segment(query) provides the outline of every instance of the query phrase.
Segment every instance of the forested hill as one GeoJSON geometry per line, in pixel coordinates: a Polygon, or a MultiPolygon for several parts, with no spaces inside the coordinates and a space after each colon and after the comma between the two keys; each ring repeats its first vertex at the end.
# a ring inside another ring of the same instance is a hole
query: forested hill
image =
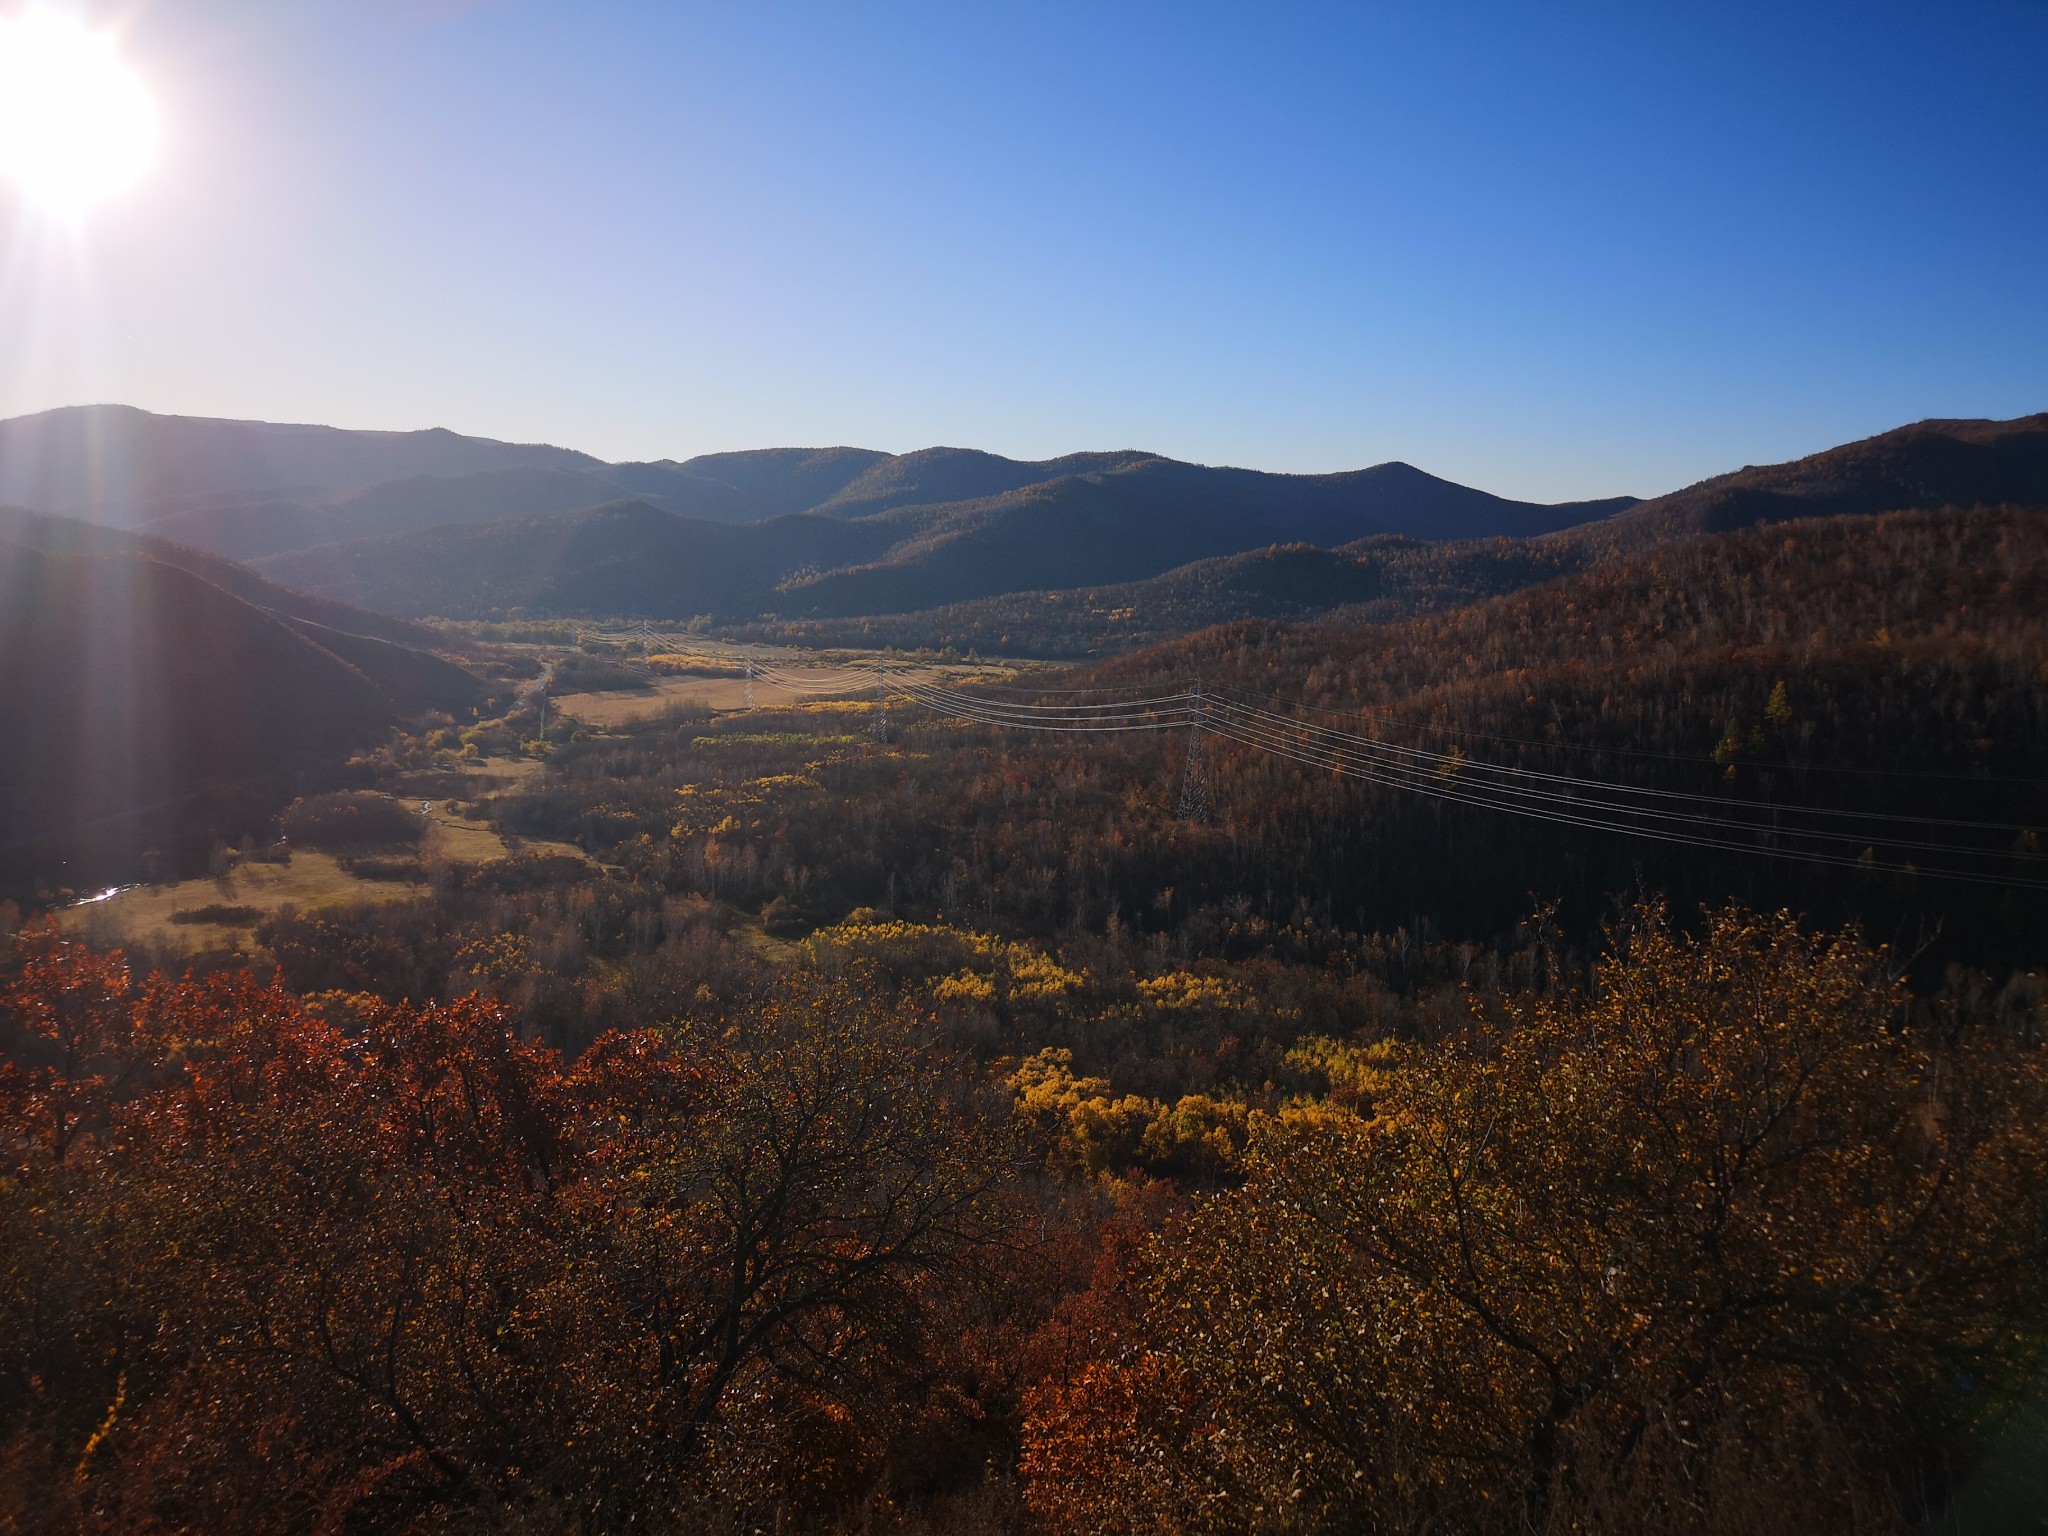
{"type": "MultiPolygon", "coordinates": [[[[1570,577],[1442,614],[1386,624],[1244,624],[1225,626],[1103,663],[1084,674],[1092,681],[1117,682],[1193,677],[1288,693],[1305,703],[1342,709],[1428,703],[1440,725],[1467,725],[1455,712],[1510,702],[1542,713],[1514,723],[1541,741],[1575,733],[1553,727],[1561,698],[1652,695],[1696,700],[1703,667],[1740,664],[1761,674],[1820,677],[1844,667],[1924,680],[1924,668],[2002,667],[2022,699],[2048,686],[2048,510],[1914,513],[1809,520],[1660,547],[1597,565],[1570,577]]],[[[1955,731],[1882,750],[1869,741],[1824,755],[1839,766],[1881,764],[1906,750],[1921,768],[2018,773],[2048,744],[2002,731],[1955,731]]],[[[1615,721],[1593,730],[1601,746],[1707,754],[1715,742],[1672,738],[1667,727],[1629,734],[1615,721]]],[[[1843,728],[1880,733],[1886,721],[1868,716],[1843,728]]]]}
{"type": "Polygon", "coordinates": [[[745,526],[672,516],[644,501],[560,516],[448,527],[399,538],[327,545],[257,561],[259,569],[289,584],[400,614],[482,617],[517,607],[534,612],[745,618],[760,614],[839,616],[896,612],[1033,589],[1143,580],[1196,560],[1286,543],[1342,544],[1377,534],[1439,539],[1545,531],[1613,512],[1627,501],[1542,506],[1505,500],[1396,465],[1330,476],[1280,476],[1139,458],[970,501],[894,507],[856,517],[836,515],[833,507],[745,526]]]}
{"type": "Polygon", "coordinates": [[[485,470],[453,477],[415,476],[343,492],[214,496],[155,510],[140,526],[148,533],[243,561],[328,543],[406,534],[453,524],[472,524],[578,510],[625,498],[642,498],[668,511],[720,521],[748,521],[754,512],[750,500],[732,488],[666,465],[646,464],[568,470],[533,466],[485,470]]]}
{"type": "Polygon", "coordinates": [[[444,643],[437,631],[376,612],[273,583],[240,563],[146,533],[112,529],[67,518],[45,516],[0,506],[0,539],[61,555],[134,555],[185,570],[257,607],[287,618],[424,650],[434,650],[444,643]]]}
{"type": "Polygon", "coordinates": [[[136,853],[157,846],[176,868],[180,838],[205,827],[260,828],[295,790],[304,771],[330,773],[347,750],[378,743],[396,722],[433,710],[466,710],[482,693],[467,671],[422,650],[264,608],[194,572],[132,551],[62,553],[0,538],[0,717],[27,724],[0,757],[0,883],[63,874],[62,884],[133,871],[136,853]]]}
{"type": "MultiPolygon", "coordinates": [[[[1660,546],[1536,588],[1429,617],[1378,625],[1241,623],[1136,653],[1090,669],[1094,683],[1242,688],[1280,712],[1514,767],[1684,794],[2006,826],[2007,832],[1952,835],[1991,852],[1990,872],[2048,878],[2039,840],[2048,827],[2048,638],[2048,511],[1918,512],[1801,521],[1660,546]]],[[[1399,868],[1401,900],[1484,928],[1510,920],[1533,892],[1596,907],[1604,892],[1643,886],[1698,900],[1744,899],[1883,924],[1945,915],[1983,949],[2048,958],[2048,906],[2035,895],[1921,878],[1912,853],[1885,846],[1903,831],[1850,818],[1840,826],[1848,856],[1872,849],[1861,873],[1546,825],[1493,811],[1430,804],[1410,791],[1330,786],[1327,775],[1223,743],[1217,749],[1224,816],[1253,824],[1331,799],[1368,802],[1330,816],[1317,856],[1353,860],[1361,878],[1399,868]]]]}
{"type": "Polygon", "coordinates": [[[164,416],[117,404],[61,408],[0,422],[0,503],[125,525],[135,523],[165,502],[286,487],[333,491],[418,475],[450,476],[515,466],[572,469],[598,465],[590,456],[544,445],[513,445],[437,429],[412,432],[356,431],[330,427],[164,416]]]}
{"type": "Polygon", "coordinates": [[[2048,507],[2048,415],[2009,421],[1930,421],[1784,465],[1749,468],[1545,537],[1437,541],[1376,537],[1333,548],[1279,545],[1195,562],[1141,581],[1019,592],[914,611],[843,618],[788,618],[746,629],[755,638],[824,644],[891,644],[1049,657],[1097,657],[1245,618],[1369,622],[1439,612],[1584,569],[1603,558],[1665,542],[1790,518],[1877,513],[1907,508],[2048,507]]]}
{"type": "Polygon", "coordinates": [[[2011,505],[2048,507],[2048,412],[2010,420],[1927,420],[1783,464],[1747,467],[1646,502],[1596,527],[1584,527],[1554,535],[1554,542],[1596,550],[1637,548],[1659,541],[1800,518],[1911,509],[2011,505]]]}
{"type": "Polygon", "coordinates": [[[1438,542],[1381,534],[1334,548],[1290,543],[1197,561],[1142,581],[1012,593],[908,613],[751,623],[732,630],[736,637],[802,645],[926,647],[1053,659],[1081,659],[1111,655],[1246,618],[1375,622],[1437,611],[1512,591],[1585,568],[1593,557],[1588,551],[1541,540],[1503,538],[1438,542]]]}
{"type": "Polygon", "coordinates": [[[1431,540],[1542,533],[1607,515],[1633,504],[1627,500],[1543,506],[1507,500],[1442,480],[1399,462],[1335,476],[1281,476],[1144,459],[1103,471],[1066,476],[1006,495],[944,508],[886,514],[914,533],[877,561],[819,575],[787,588],[781,612],[827,615],[899,612],[1014,591],[1144,579],[1196,560],[1287,542],[1335,546],[1373,535],[1396,534],[1431,540]]]}
{"type": "Polygon", "coordinates": [[[1185,752],[1181,737],[1047,738],[995,730],[990,745],[1032,783],[1056,784],[1073,826],[1119,827],[1114,841],[1074,834],[1064,852],[1000,830],[1002,808],[965,798],[958,813],[987,835],[987,896],[971,884],[958,899],[1012,904],[1012,922],[1063,922],[1077,898],[1144,914],[1169,886],[1176,912],[1240,897],[1267,922],[1393,929],[1427,913],[1438,932],[1480,940],[1509,929],[1537,903],[1558,900],[1576,932],[1596,930],[1616,891],[1666,891],[1684,910],[1732,898],[1865,924],[1872,936],[1990,965],[2048,962],[2048,906],[2037,891],[1928,877],[1921,841],[1973,850],[1962,863],[1999,879],[2047,880],[2048,779],[2048,513],[1908,512],[1757,528],[1648,551],[1490,602],[1383,626],[1242,623],[1116,658],[1062,684],[1127,684],[1149,696],[1201,682],[1211,692],[1237,689],[1277,714],[1487,763],[1680,795],[1706,818],[1758,807],[1818,809],[1841,867],[1782,857],[1748,837],[1749,853],[1661,841],[1467,805],[1455,762],[1416,788],[1359,782],[1212,734],[1205,746],[1211,829],[1168,838],[1185,752]],[[1013,905],[1044,886],[1043,908],[1013,905]],[[1138,806],[1166,820],[1153,832],[1138,806]]]}

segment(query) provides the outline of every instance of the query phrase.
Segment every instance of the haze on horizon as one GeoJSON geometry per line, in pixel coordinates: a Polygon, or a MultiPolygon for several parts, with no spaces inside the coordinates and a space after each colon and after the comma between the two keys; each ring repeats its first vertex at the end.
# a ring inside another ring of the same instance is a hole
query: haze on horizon
{"type": "Polygon", "coordinates": [[[97,400],[184,414],[459,431],[643,460],[770,445],[973,446],[1024,459],[1126,445],[1200,462],[1319,472],[1399,459],[1498,494],[1544,500],[1666,490],[1740,463],[1784,459],[1928,415],[2013,417],[2048,405],[2048,7],[2031,1],[1695,9],[1582,6],[1538,16],[1507,5],[1390,9],[1034,5],[962,10],[405,0],[91,5],[66,8],[109,30],[160,106],[163,140],[149,176],[84,217],[55,221],[7,187],[0,198],[0,417],[97,400]]]}

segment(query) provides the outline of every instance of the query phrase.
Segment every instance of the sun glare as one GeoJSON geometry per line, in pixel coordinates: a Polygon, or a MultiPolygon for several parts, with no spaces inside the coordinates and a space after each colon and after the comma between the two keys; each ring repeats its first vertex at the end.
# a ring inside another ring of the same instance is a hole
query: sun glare
{"type": "Polygon", "coordinates": [[[37,203],[60,212],[77,212],[122,190],[137,180],[153,158],[158,136],[157,113],[140,79],[116,56],[112,40],[62,12],[36,6],[12,18],[0,17],[0,177],[16,182],[37,203]]]}

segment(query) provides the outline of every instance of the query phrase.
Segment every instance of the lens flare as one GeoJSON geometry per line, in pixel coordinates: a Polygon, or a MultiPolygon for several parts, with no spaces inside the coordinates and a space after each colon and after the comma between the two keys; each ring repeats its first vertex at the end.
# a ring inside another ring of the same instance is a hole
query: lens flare
{"type": "Polygon", "coordinates": [[[76,212],[131,186],[153,160],[160,131],[155,108],[139,78],[116,56],[112,40],[60,12],[37,6],[11,19],[0,18],[0,177],[16,182],[35,202],[62,212],[76,212]]]}

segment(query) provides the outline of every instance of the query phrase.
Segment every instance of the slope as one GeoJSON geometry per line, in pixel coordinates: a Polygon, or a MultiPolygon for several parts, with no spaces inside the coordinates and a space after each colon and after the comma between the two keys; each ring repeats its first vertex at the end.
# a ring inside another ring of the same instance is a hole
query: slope
{"type": "Polygon", "coordinates": [[[327,545],[254,562],[259,570],[277,580],[413,617],[477,617],[520,609],[531,613],[684,616],[700,613],[753,612],[776,601],[776,585],[807,563],[873,558],[887,548],[887,529],[804,513],[755,524],[738,525],[677,517],[643,501],[625,501],[567,514],[444,527],[401,537],[327,545]]]}
{"type": "Polygon", "coordinates": [[[0,506],[0,537],[54,554],[87,555],[136,555],[185,570],[261,609],[295,620],[430,651],[444,643],[437,632],[338,601],[275,584],[233,561],[141,532],[110,529],[68,518],[46,516],[0,506]]]}
{"type": "Polygon", "coordinates": [[[1109,471],[1154,457],[1136,452],[1079,453],[1039,462],[1017,461],[977,450],[936,447],[880,461],[816,509],[844,517],[860,517],[897,508],[980,500],[1072,475],[1109,471]]]}
{"type": "Polygon", "coordinates": [[[1333,548],[1291,543],[1191,563],[1139,582],[1013,593],[908,613],[836,619],[796,619],[749,626],[753,638],[812,645],[883,645],[1053,658],[1103,657],[1242,619],[1379,621],[1432,612],[1502,594],[1581,569],[1588,561],[1584,553],[1522,538],[1435,542],[1383,534],[1333,548]]]}
{"type": "Polygon", "coordinates": [[[1800,518],[1949,506],[2048,505],[2048,412],[2011,420],[1927,420],[1782,464],[1747,467],[1646,502],[1596,528],[1575,529],[1555,536],[1556,541],[1603,549],[1637,549],[1653,542],[1800,518]]]}
{"type": "Polygon", "coordinates": [[[758,515],[753,504],[735,489],[668,464],[652,463],[577,469],[522,467],[488,470],[457,476],[416,476],[346,492],[290,498],[253,498],[237,495],[182,500],[173,511],[151,511],[140,524],[147,532],[242,561],[345,540],[388,537],[451,524],[491,521],[581,510],[626,498],[641,499],[672,512],[725,521],[751,521],[758,515]]]}
{"type": "Polygon", "coordinates": [[[544,445],[517,445],[464,436],[442,429],[407,432],[354,431],[328,427],[158,415],[123,405],[66,407],[0,422],[0,502],[126,526],[148,509],[177,499],[285,489],[334,492],[417,475],[447,476],[514,467],[569,469],[597,467],[600,462],[586,455],[544,445]]]}
{"type": "Polygon", "coordinates": [[[0,759],[0,873],[16,880],[62,867],[68,884],[87,874],[124,868],[151,841],[189,844],[209,828],[235,836],[289,794],[302,773],[381,736],[399,716],[474,694],[474,681],[445,662],[383,641],[319,630],[264,611],[189,571],[133,554],[56,554],[0,539],[0,709],[8,720],[34,722],[0,759]]]}
{"type": "Polygon", "coordinates": [[[1071,475],[983,501],[881,514],[904,528],[905,536],[882,561],[821,575],[790,590],[783,612],[831,616],[908,611],[1008,592],[1141,580],[1193,561],[1280,543],[1340,544],[1381,533],[1433,539],[1537,534],[1633,506],[1629,499],[1544,506],[1501,499],[1396,463],[1333,476],[1287,476],[1145,459],[1106,471],[1071,475]]]}
{"type": "Polygon", "coordinates": [[[810,510],[828,501],[870,469],[892,457],[880,451],[847,447],[818,449],[790,448],[726,452],[697,456],[679,466],[682,471],[729,486],[755,507],[757,517],[774,517],[810,510]]]}

